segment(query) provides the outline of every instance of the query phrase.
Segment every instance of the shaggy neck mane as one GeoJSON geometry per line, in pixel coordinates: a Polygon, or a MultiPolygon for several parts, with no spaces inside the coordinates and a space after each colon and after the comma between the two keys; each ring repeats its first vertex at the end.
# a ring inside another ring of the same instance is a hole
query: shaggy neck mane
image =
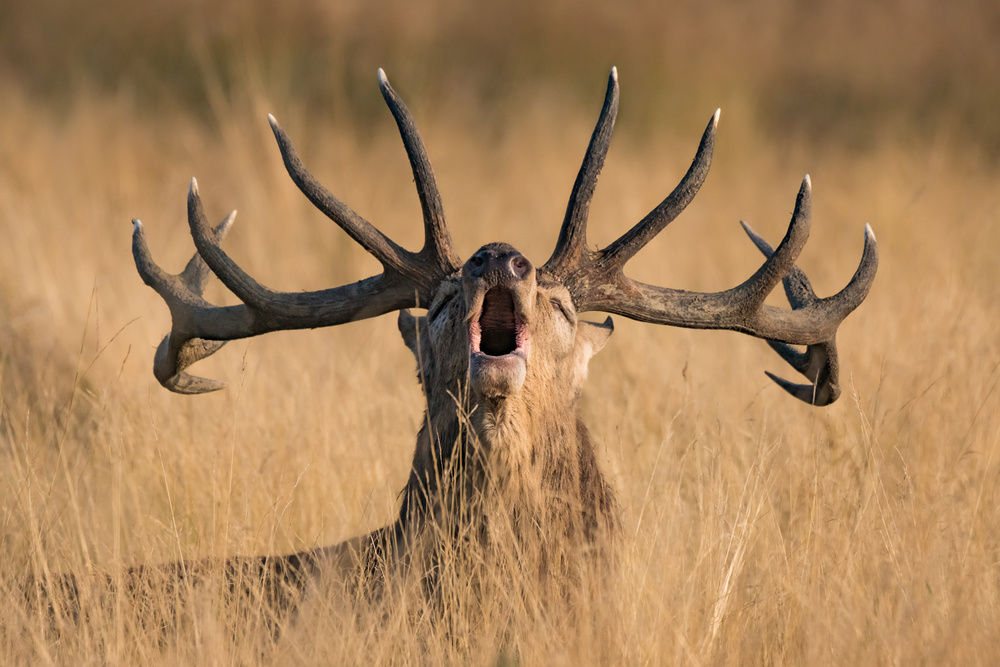
{"type": "Polygon", "coordinates": [[[449,410],[431,409],[419,434],[413,466],[404,495],[398,523],[402,533],[418,533],[427,521],[460,523],[464,532],[469,528],[486,538],[501,539],[501,532],[508,537],[527,538],[523,531],[529,526],[534,538],[546,540],[583,537],[585,542],[592,542],[600,531],[616,528],[614,498],[598,468],[590,436],[578,415],[575,397],[568,405],[548,400],[539,400],[528,391],[515,397],[479,403],[468,411],[458,409],[453,398],[449,410]]]}

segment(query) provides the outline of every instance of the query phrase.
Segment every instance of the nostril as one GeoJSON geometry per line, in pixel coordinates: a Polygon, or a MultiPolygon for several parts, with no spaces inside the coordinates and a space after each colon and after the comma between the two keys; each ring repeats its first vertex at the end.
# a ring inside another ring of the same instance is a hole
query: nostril
{"type": "Polygon", "coordinates": [[[523,255],[517,255],[512,258],[510,263],[514,273],[519,278],[524,278],[531,269],[531,264],[523,255]]]}

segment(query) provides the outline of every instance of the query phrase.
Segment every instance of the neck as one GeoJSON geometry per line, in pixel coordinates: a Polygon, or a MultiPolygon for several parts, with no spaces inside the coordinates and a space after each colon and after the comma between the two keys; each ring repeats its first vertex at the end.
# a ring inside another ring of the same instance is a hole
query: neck
{"type": "Polygon", "coordinates": [[[401,508],[400,521],[411,529],[428,520],[456,520],[489,525],[491,533],[496,524],[529,524],[562,533],[583,533],[592,538],[597,523],[612,525],[613,501],[597,465],[587,431],[579,419],[576,400],[554,402],[551,396],[535,396],[527,389],[515,396],[498,399],[471,397],[460,403],[452,392],[443,397],[428,396],[428,413],[418,436],[413,465],[401,508]]]}

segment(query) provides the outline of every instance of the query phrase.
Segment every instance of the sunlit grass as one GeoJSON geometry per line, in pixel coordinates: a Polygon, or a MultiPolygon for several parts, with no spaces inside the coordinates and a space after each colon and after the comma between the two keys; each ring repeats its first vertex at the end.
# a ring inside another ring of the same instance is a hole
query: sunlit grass
{"type": "MultiPolygon", "coordinates": [[[[3,527],[0,587],[11,602],[0,614],[2,654],[20,663],[222,663],[496,663],[508,626],[484,621],[474,651],[445,626],[422,621],[420,596],[401,590],[384,609],[354,608],[332,582],[272,634],[264,607],[232,608],[208,585],[165,632],[150,632],[122,599],[90,606],[90,617],[51,633],[47,616],[18,601],[26,577],[74,571],[90,582],[138,563],[289,551],[337,542],[385,524],[396,512],[423,406],[411,363],[390,316],[328,330],[279,334],[230,344],[197,371],[230,382],[226,392],[193,398],[171,395],[156,384],[150,371],[153,349],[169,325],[166,309],[135,273],[130,254],[130,217],[142,218],[158,262],[177,271],[193,250],[183,215],[188,179],[196,174],[211,218],[240,209],[226,247],[249,272],[276,289],[312,289],[365,278],[378,267],[305,201],[285,176],[263,115],[274,110],[317,175],[354,208],[408,248],[419,245],[419,210],[404,155],[386,112],[362,127],[319,119],[292,100],[271,99],[263,87],[215,97],[210,123],[182,111],[140,114],[129,97],[82,94],[55,112],[15,86],[5,91],[0,139],[0,517],[3,527]]],[[[823,296],[845,285],[860,258],[863,223],[873,224],[883,257],[872,295],[839,332],[844,397],[827,410],[800,405],[768,382],[763,369],[788,373],[763,343],[733,334],[673,330],[616,319],[617,333],[593,363],[582,407],[624,511],[613,600],[591,608],[592,629],[557,622],[523,630],[517,653],[523,663],[700,664],[988,664],[996,659],[1000,607],[998,490],[998,310],[1000,207],[997,169],[941,135],[920,146],[886,140],[823,150],[765,134],[741,107],[724,108],[713,172],[694,205],[628,266],[630,274],[650,282],[698,290],[723,289],[750,275],[760,259],[735,222],[742,217],[772,241],[782,235],[804,172],[814,183],[813,235],[800,263],[823,296]]],[[[555,94],[483,122],[477,106],[423,101],[418,114],[461,255],[491,240],[511,241],[537,263],[547,257],[600,102],[605,71],[596,72],[592,109],[555,94]]],[[[607,243],[649,211],[683,174],[713,107],[679,112],[697,120],[636,128],[644,110],[626,107],[591,213],[591,244],[607,243]]],[[[103,594],[101,585],[84,584],[91,601],[103,594]]],[[[216,284],[210,298],[233,302],[216,284]]],[[[378,102],[374,82],[360,94],[378,102]]]]}

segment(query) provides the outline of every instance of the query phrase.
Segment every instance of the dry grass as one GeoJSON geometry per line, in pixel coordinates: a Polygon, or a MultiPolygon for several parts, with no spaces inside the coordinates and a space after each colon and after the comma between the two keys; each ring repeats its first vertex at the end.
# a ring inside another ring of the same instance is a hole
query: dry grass
{"type": "MultiPolygon", "coordinates": [[[[162,391],[149,373],[153,348],[168,326],[166,309],[136,276],[129,250],[131,216],[144,220],[155,255],[168,268],[180,267],[192,250],[183,216],[187,180],[195,173],[212,217],[241,209],[226,247],[267,285],[290,290],[332,285],[369,275],[376,266],[305,202],[285,177],[263,116],[274,110],[315,172],[352,206],[406,246],[419,243],[419,212],[407,165],[388,117],[320,119],[307,101],[276,96],[265,80],[249,76],[231,87],[213,83],[200,114],[181,108],[153,113],[132,95],[77,91],[62,106],[15,82],[4,87],[0,133],[0,588],[9,602],[0,613],[0,651],[12,663],[495,663],[511,620],[488,617],[463,633],[419,620],[419,597],[401,592],[392,605],[376,611],[345,606],[334,582],[275,637],[262,608],[221,608],[210,586],[166,634],[148,632],[123,601],[90,607],[91,617],[56,636],[18,597],[24,577],[42,572],[118,573],[127,565],[206,556],[275,553],[332,543],[384,524],[395,514],[422,408],[411,362],[390,316],[324,331],[280,334],[231,344],[199,370],[231,382],[228,391],[192,399],[162,391]]],[[[874,290],[840,331],[845,397],[824,411],[797,404],[768,382],[762,369],[785,371],[764,344],[733,334],[670,330],[616,319],[617,333],[594,362],[582,405],[626,514],[613,603],[594,604],[586,631],[557,618],[520,631],[519,656],[523,664],[992,664],[1000,660],[1000,394],[1000,263],[1000,172],[992,157],[947,128],[916,142],[889,131],[838,146],[836,131],[821,146],[776,134],[745,89],[727,88],[714,171],[691,209],[629,266],[632,276],[701,291],[726,287],[748,275],[759,261],[735,222],[743,217],[772,240],[782,234],[803,172],[814,180],[814,233],[800,263],[825,295],[845,284],[860,255],[863,222],[873,223],[883,258],[874,290]]],[[[414,106],[434,163],[461,255],[490,240],[509,240],[537,262],[547,257],[603,91],[603,66],[586,70],[588,106],[559,92],[520,102],[482,122],[480,99],[457,85],[437,98],[422,92],[414,106]]],[[[674,99],[670,122],[659,122],[629,93],[638,79],[620,62],[625,106],[592,212],[592,243],[607,242],[650,209],[683,172],[712,109],[674,99]]],[[[374,76],[359,92],[359,109],[377,107],[374,76]]],[[[768,59],[771,74],[795,72],[768,59]]],[[[214,288],[217,303],[233,298],[214,288]]],[[[406,96],[406,77],[393,76],[406,96]]]]}

